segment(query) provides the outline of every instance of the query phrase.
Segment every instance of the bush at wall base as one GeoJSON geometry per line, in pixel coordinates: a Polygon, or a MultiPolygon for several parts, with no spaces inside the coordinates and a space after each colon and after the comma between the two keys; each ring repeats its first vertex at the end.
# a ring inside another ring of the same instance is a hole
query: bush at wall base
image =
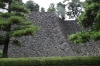
{"type": "Polygon", "coordinates": [[[34,58],[31,57],[29,58],[0,58],[0,66],[100,66],[100,57],[32,57],[34,58]]]}
{"type": "Polygon", "coordinates": [[[0,50],[0,59],[2,56],[2,50],[0,50]]]}

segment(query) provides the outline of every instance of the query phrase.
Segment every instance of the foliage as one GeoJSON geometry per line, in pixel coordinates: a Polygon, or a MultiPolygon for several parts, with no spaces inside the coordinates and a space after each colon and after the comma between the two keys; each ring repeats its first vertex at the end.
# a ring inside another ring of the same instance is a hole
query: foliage
{"type": "Polygon", "coordinates": [[[64,21],[65,17],[65,11],[66,13],[65,8],[65,4],[64,4],[60,2],[58,3],[57,4],[57,13],[60,17],[61,15],[61,17],[64,21]]]}
{"type": "Polygon", "coordinates": [[[0,50],[0,59],[2,56],[2,50],[0,50]]]}
{"type": "Polygon", "coordinates": [[[100,57],[42,57],[34,58],[30,57],[32,58],[7,58],[9,59],[4,58],[6,59],[2,58],[0,60],[0,66],[99,66],[100,64],[100,57]]]}
{"type": "Polygon", "coordinates": [[[17,12],[15,11],[19,12],[28,13],[28,9],[24,7],[26,6],[25,5],[19,2],[14,2],[9,5],[9,10],[13,11],[17,12]],[[19,6],[18,7],[18,5],[19,5],[19,6]]]}
{"type": "Polygon", "coordinates": [[[98,28],[99,28],[99,23],[100,23],[99,21],[100,20],[99,18],[100,18],[100,4],[98,2],[94,2],[92,1],[93,3],[88,3],[88,2],[91,2],[91,1],[86,0],[86,3],[87,5],[85,6],[85,12],[81,15],[81,17],[79,17],[79,24],[81,24],[84,28],[90,28],[91,30],[99,30],[98,28]],[[88,2],[87,1],[88,1],[88,2]],[[87,7],[86,6],[87,6],[87,7]],[[97,28],[98,27],[98,28],[97,28]]]}
{"type": "MultiPolygon", "coordinates": [[[[8,48],[9,42],[10,44],[10,38],[12,37],[16,37],[14,38],[18,37],[30,35],[34,35],[34,34],[38,29],[39,31],[39,27],[34,25],[33,23],[28,21],[26,17],[26,16],[29,12],[29,11],[26,7],[24,3],[22,3],[22,0],[6,0],[8,1],[4,0],[0,0],[0,3],[3,3],[6,5],[7,3],[8,7],[7,9],[7,7],[5,8],[4,6],[0,9],[6,9],[8,12],[4,13],[0,13],[0,31],[5,31],[5,35],[4,36],[0,35],[0,45],[4,45],[3,52],[3,57],[7,57],[8,48]]],[[[20,46],[21,46],[20,42],[17,40],[12,40],[11,42],[12,42],[17,45],[20,46]]],[[[3,4],[0,4],[1,5],[3,4]]]]}
{"type": "Polygon", "coordinates": [[[90,36],[93,40],[97,41],[100,40],[100,31],[92,31],[90,36]]]}
{"type": "Polygon", "coordinates": [[[54,2],[53,4],[52,2],[47,10],[49,12],[55,12],[56,11],[55,6],[54,2]]]}
{"type": "Polygon", "coordinates": [[[43,7],[41,7],[41,12],[45,12],[45,8],[43,7]]]}
{"type": "Polygon", "coordinates": [[[90,33],[88,32],[80,31],[82,32],[78,32],[75,34],[73,34],[68,37],[69,40],[74,41],[74,43],[84,43],[88,41],[89,41],[90,37],[90,33]]]}
{"type": "Polygon", "coordinates": [[[79,20],[78,24],[85,28],[87,31],[82,32],[84,33],[79,32],[75,34],[69,36],[69,39],[75,42],[78,41],[78,43],[83,43],[83,42],[85,38],[86,41],[88,36],[88,39],[94,40],[95,41],[100,40],[100,0],[96,1],[98,0],[86,0],[85,2],[84,9],[85,7],[84,11],[85,10],[82,14],[82,15],[79,16],[78,20],[79,20]],[[83,40],[83,38],[80,38],[79,40],[80,35],[82,37],[83,34],[85,37],[83,40]],[[75,38],[76,37],[76,39],[72,39],[75,38]]]}
{"type": "Polygon", "coordinates": [[[30,11],[39,11],[39,5],[33,1],[31,0],[30,0],[26,2],[26,6],[29,10],[30,8],[30,11]]]}
{"type": "Polygon", "coordinates": [[[13,44],[17,46],[22,47],[21,41],[20,43],[18,40],[13,40],[12,43],[13,44]]]}
{"type": "Polygon", "coordinates": [[[77,18],[81,13],[83,8],[82,7],[82,2],[79,1],[81,0],[70,0],[72,1],[68,0],[64,0],[64,2],[68,2],[66,5],[66,6],[68,9],[67,14],[69,17],[70,18],[77,18]]]}

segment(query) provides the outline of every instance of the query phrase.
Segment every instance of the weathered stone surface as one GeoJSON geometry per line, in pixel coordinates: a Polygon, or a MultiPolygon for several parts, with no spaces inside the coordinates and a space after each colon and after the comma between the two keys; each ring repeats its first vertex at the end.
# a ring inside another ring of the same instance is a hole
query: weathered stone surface
{"type": "Polygon", "coordinates": [[[8,51],[9,57],[40,57],[55,56],[74,56],[74,52],[70,49],[70,47],[66,41],[66,38],[65,40],[64,36],[61,31],[59,26],[59,22],[61,21],[59,17],[56,14],[52,13],[44,13],[34,12],[30,14],[29,15],[28,19],[29,17],[31,21],[33,21],[34,24],[41,27],[42,28],[38,31],[36,33],[34,36],[29,36],[18,38],[16,39],[19,39],[23,44],[23,46],[21,47],[17,47],[13,45],[10,44],[9,47],[9,53],[8,51]]]}
{"type": "MultiPolygon", "coordinates": [[[[67,40],[67,41],[71,48],[75,53],[76,55],[83,56],[100,56],[100,41],[95,42],[90,40],[90,42],[80,44],[76,44],[67,40]]],[[[66,38],[68,38],[68,35],[75,33],[81,30],[82,30],[80,26],[78,26],[77,21],[69,20],[71,21],[65,21],[61,23],[64,30],[63,30],[65,34],[66,38]]]]}
{"type": "MultiPolygon", "coordinates": [[[[60,18],[55,14],[53,13],[47,13],[49,12],[45,13],[34,12],[30,14],[29,13],[29,17],[31,21],[33,21],[34,24],[41,27],[42,28],[38,31],[36,33],[34,36],[29,36],[18,38],[16,39],[19,39],[23,44],[23,46],[22,47],[18,47],[14,45],[10,44],[9,47],[9,53],[8,51],[9,57],[42,57],[46,56],[44,57],[51,56],[76,56],[74,55],[81,56],[100,56],[100,41],[96,42],[92,41],[82,44],[74,44],[74,43],[67,40],[68,35],[75,33],[78,31],[82,30],[81,29],[77,24],[77,22],[72,20],[68,21],[61,22],[60,18]]],[[[0,31],[0,34],[4,35],[7,32],[4,32],[0,31]]],[[[0,49],[2,50],[3,46],[4,45],[0,45],[0,49]]],[[[11,38],[14,39],[16,38],[11,38]]]]}

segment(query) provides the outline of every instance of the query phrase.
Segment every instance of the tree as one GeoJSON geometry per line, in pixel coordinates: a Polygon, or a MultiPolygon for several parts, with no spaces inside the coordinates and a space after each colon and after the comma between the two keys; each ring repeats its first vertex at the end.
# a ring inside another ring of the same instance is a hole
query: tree
{"type": "Polygon", "coordinates": [[[41,7],[41,12],[45,12],[45,8],[41,7]]]}
{"type": "Polygon", "coordinates": [[[31,13],[33,11],[39,11],[39,5],[33,1],[31,0],[30,0],[26,2],[26,6],[29,10],[30,8],[31,13]]]}
{"type": "Polygon", "coordinates": [[[52,2],[47,10],[49,12],[55,12],[56,11],[55,6],[54,2],[53,4],[52,2]]]}
{"type": "Polygon", "coordinates": [[[82,10],[82,2],[79,1],[81,0],[70,0],[72,1],[68,0],[64,0],[63,2],[67,2],[66,6],[68,9],[67,14],[69,17],[70,18],[76,18],[81,14],[82,10]]]}
{"type": "Polygon", "coordinates": [[[82,27],[86,29],[86,30],[79,32],[78,32],[75,34],[73,34],[69,36],[69,40],[74,41],[76,43],[83,43],[89,41],[90,39],[95,41],[100,40],[100,0],[87,0],[83,3],[85,3],[84,8],[85,11],[82,13],[83,14],[79,16],[78,20],[79,20],[78,24],[82,26],[82,27]]]}
{"type": "Polygon", "coordinates": [[[29,12],[29,11],[26,7],[22,2],[22,0],[0,0],[0,8],[3,9],[7,10],[9,12],[3,13],[1,11],[0,16],[0,31],[1,31],[5,34],[0,34],[0,45],[4,45],[3,52],[3,57],[6,58],[8,57],[7,52],[8,54],[8,46],[10,43],[11,42],[17,45],[20,45],[20,42],[17,40],[16,39],[10,40],[12,37],[14,38],[23,36],[32,35],[40,28],[37,26],[33,25],[33,23],[27,20],[26,16],[29,12]],[[7,3],[7,7],[6,5],[7,3]]]}
{"type": "Polygon", "coordinates": [[[33,11],[39,11],[39,5],[37,4],[35,4],[35,10],[33,11]]]}
{"type": "Polygon", "coordinates": [[[61,15],[62,20],[66,19],[65,18],[65,11],[66,13],[65,8],[65,4],[64,4],[60,2],[58,3],[57,4],[57,13],[60,17],[61,15]]]}

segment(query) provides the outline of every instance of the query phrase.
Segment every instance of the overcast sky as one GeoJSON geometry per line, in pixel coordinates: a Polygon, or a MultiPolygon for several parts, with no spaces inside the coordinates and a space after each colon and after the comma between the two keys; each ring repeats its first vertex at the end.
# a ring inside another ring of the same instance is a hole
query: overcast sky
{"type": "MultiPolygon", "coordinates": [[[[46,11],[49,6],[51,2],[52,3],[56,4],[56,3],[64,1],[65,0],[33,0],[34,2],[39,4],[41,6],[39,7],[44,7],[45,9],[46,11]]],[[[30,0],[23,0],[24,4],[25,3],[30,0]]],[[[83,1],[85,0],[80,0],[83,1]]]]}

